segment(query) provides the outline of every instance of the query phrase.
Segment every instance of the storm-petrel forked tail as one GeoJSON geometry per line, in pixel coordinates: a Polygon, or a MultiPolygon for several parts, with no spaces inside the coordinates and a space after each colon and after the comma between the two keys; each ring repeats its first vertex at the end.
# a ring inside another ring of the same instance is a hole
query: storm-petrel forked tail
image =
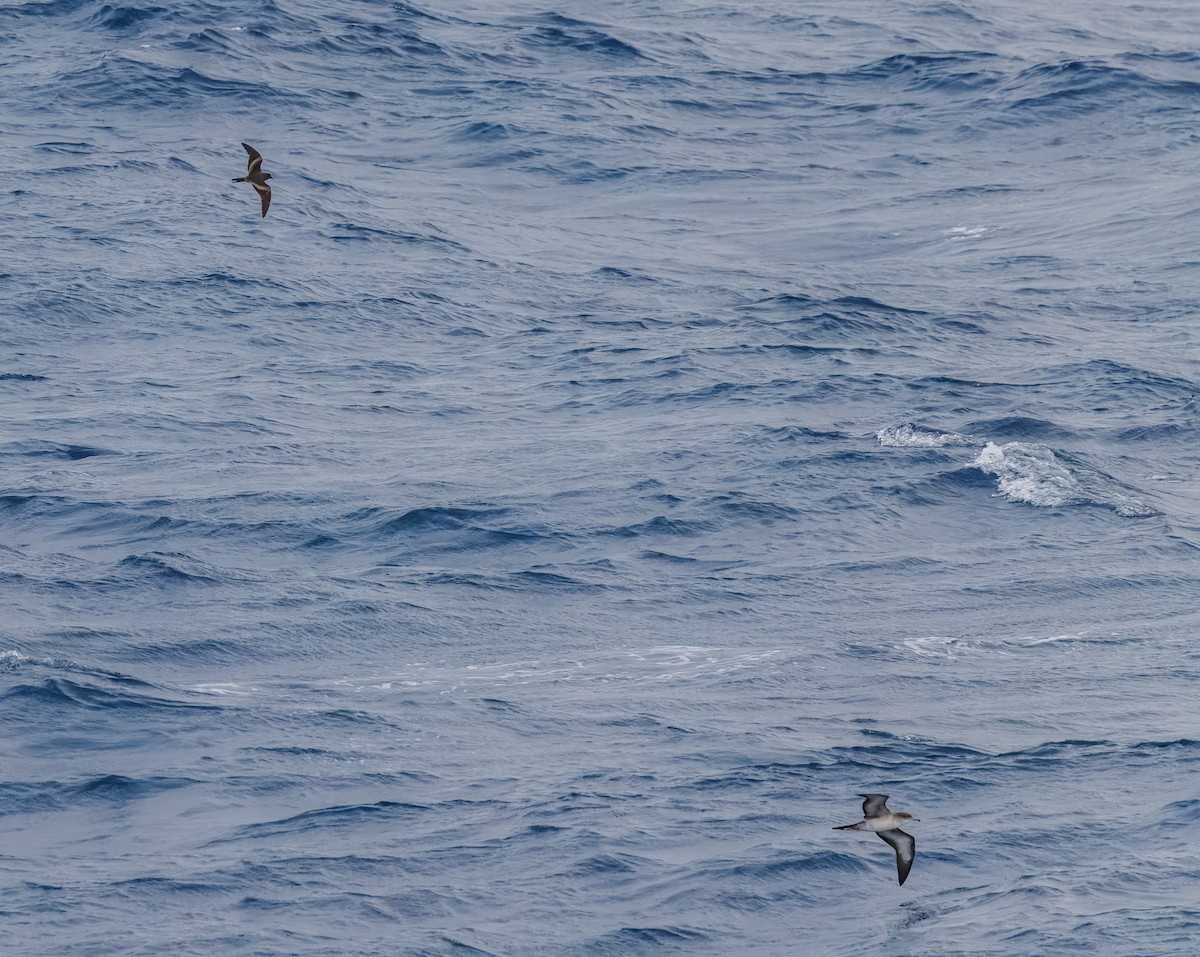
{"type": "Polygon", "coordinates": [[[899,829],[901,824],[915,820],[910,813],[902,812],[893,812],[886,807],[887,795],[877,794],[859,794],[864,798],[863,807],[864,820],[854,824],[836,827],[833,829],[872,830],[895,850],[899,882],[902,886],[909,875],[915,855],[915,838],[899,829]]]}
{"type": "Polygon", "coordinates": [[[248,144],[242,143],[248,155],[248,171],[246,177],[234,178],[232,182],[250,182],[261,198],[262,216],[266,216],[271,200],[271,187],[265,182],[273,177],[271,173],[262,171],[262,157],[260,153],[248,144]]]}

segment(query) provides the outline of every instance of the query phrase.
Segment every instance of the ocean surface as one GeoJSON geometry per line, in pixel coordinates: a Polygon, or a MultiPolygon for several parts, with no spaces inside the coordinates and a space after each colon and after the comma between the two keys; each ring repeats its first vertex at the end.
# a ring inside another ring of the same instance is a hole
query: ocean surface
{"type": "Polygon", "coordinates": [[[1163,956],[1200,954],[1200,6],[1191,1],[624,2],[7,0],[0,8],[0,950],[6,955],[234,955],[906,957],[1163,956]],[[890,848],[870,834],[832,830],[860,819],[860,792],[881,792],[916,817],[917,861],[901,887],[890,848]],[[246,183],[244,141],[261,150],[275,190],[267,218],[246,183]]]}

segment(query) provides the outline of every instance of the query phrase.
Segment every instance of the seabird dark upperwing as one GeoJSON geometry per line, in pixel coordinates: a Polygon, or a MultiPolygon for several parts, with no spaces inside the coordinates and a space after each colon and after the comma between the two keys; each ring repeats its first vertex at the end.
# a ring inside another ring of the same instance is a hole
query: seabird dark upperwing
{"type": "Polygon", "coordinates": [[[241,143],[248,154],[247,176],[239,178],[234,178],[232,182],[250,182],[260,197],[261,203],[262,217],[266,216],[271,200],[271,189],[266,182],[272,178],[272,173],[265,172],[261,169],[263,160],[261,154],[247,143],[241,143]]]}
{"type": "Polygon", "coordinates": [[[253,177],[253,175],[261,170],[263,159],[260,153],[248,144],[242,142],[242,144],[248,155],[248,162],[247,173],[248,177],[253,177]]]}
{"type": "Polygon", "coordinates": [[[908,876],[912,866],[915,855],[915,839],[910,835],[898,829],[876,832],[880,838],[890,845],[895,850],[896,856],[899,884],[903,885],[908,876]]]}

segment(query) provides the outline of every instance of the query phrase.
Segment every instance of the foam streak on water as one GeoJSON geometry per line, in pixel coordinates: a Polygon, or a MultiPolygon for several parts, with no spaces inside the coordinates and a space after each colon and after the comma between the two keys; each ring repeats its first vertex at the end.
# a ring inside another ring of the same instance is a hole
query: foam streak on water
{"type": "Polygon", "coordinates": [[[0,240],[0,895],[6,948],[24,954],[687,955],[1192,955],[1200,926],[1189,836],[1197,825],[1200,458],[1195,99],[1200,86],[1200,9],[1189,3],[782,3],[249,3],[33,0],[0,6],[3,236],[0,240]],[[916,814],[917,863],[901,889],[886,845],[845,831],[865,790],[916,814]],[[266,219],[245,183],[243,140],[261,150],[275,193],[266,219]]]}

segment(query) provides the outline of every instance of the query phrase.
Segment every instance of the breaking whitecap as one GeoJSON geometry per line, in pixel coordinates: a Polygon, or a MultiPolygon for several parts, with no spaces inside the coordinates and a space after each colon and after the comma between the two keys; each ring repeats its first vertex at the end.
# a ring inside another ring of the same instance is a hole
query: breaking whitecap
{"type": "Polygon", "coordinates": [[[1062,465],[1053,451],[1042,445],[1013,442],[998,446],[989,441],[973,463],[982,470],[997,477],[999,493],[1013,502],[1022,502],[1041,507],[1052,507],[1086,503],[1079,484],[1067,468],[1062,465]]]}
{"type": "Polygon", "coordinates": [[[880,444],[885,447],[934,448],[972,445],[977,444],[968,437],[952,432],[948,433],[924,429],[910,424],[881,428],[875,435],[880,444]]]}
{"type": "Polygon", "coordinates": [[[999,493],[1010,501],[1024,503],[1039,507],[1057,507],[1075,505],[1097,505],[1110,508],[1124,517],[1143,517],[1156,514],[1155,510],[1127,491],[1113,477],[1079,463],[1066,464],[1052,449],[1040,444],[1012,442],[1001,445],[988,442],[972,463],[983,471],[996,477],[999,493]]]}

